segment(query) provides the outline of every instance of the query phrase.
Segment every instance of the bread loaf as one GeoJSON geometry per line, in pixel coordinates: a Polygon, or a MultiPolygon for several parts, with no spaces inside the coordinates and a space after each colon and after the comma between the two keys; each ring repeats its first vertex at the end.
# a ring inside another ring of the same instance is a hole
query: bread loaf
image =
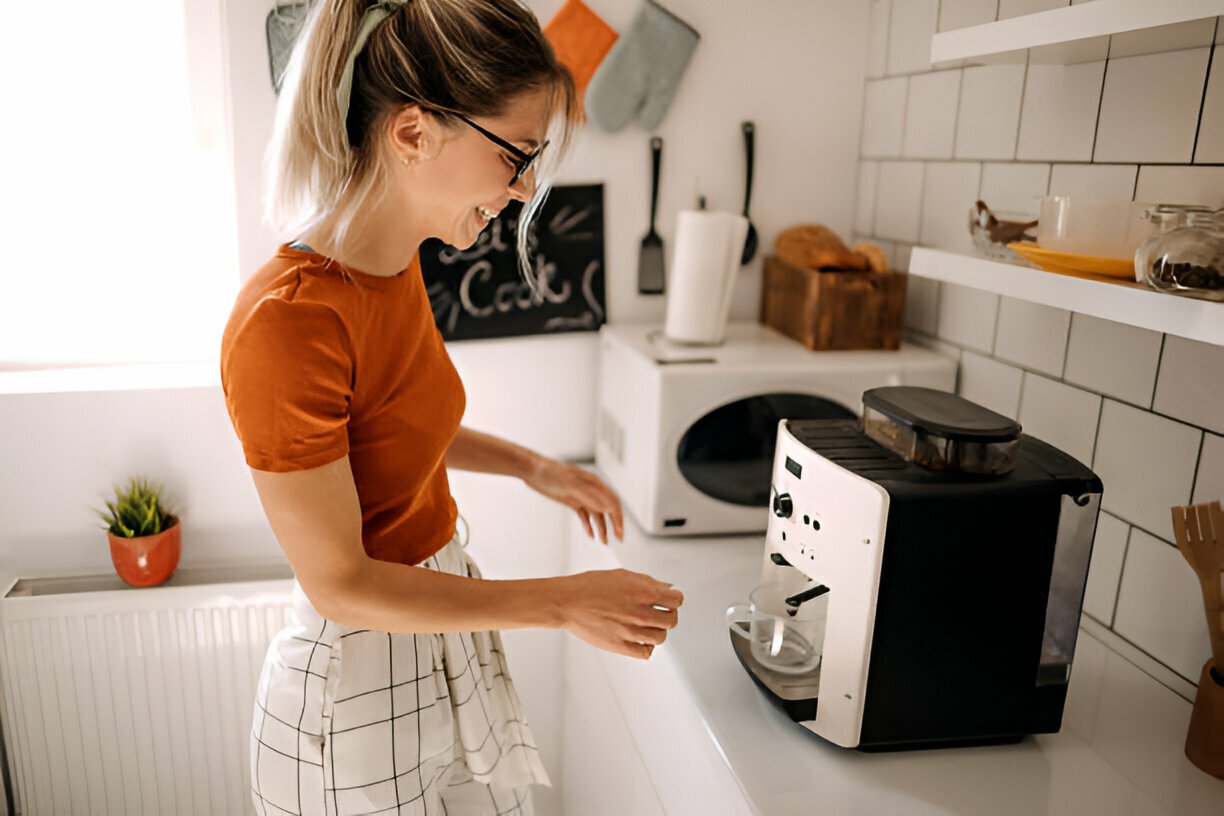
{"type": "Polygon", "coordinates": [[[861,254],[867,258],[871,271],[877,273],[887,273],[889,270],[889,262],[882,248],[873,243],[868,242],[864,242],[855,245],[852,250],[853,251],[861,254]]]}
{"type": "Polygon", "coordinates": [[[779,234],[775,243],[776,254],[784,262],[796,266],[815,269],[866,270],[870,268],[870,261],[864,254],[851,250],[830,230],[822,225],[801,225],[786,229],[779,234]]]}

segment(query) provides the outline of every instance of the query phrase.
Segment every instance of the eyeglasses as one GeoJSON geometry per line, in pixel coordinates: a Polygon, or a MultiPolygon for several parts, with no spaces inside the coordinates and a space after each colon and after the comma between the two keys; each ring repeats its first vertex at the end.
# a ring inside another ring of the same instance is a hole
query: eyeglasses
{"type": "Polygon", "coordinates": [[[515,158],[514,167],[514,173],[506,186],[512,187],[527,171],[548,145],[550,141],[546,140],[535,150],[529,154],[523,151],[462,115],[454,114],[462,121],[471,127],[487,139],[507,151],[515,158]]]}

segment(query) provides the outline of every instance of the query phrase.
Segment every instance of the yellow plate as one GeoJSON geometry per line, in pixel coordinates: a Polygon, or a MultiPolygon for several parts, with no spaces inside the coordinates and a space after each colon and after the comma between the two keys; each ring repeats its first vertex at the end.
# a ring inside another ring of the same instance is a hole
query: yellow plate
{"type": "Polygon", "coordinates": [[[1121,279],[1134,282],[1135,278],[1133,262],[1129,259],[1111,258],[1060,252],[1044,249],[1034,244],[1023,242],[1017,242],[1006,245],[1030,263],[1042,269],[1063,274],[1080,275],[1086,274],[1121,279]]]}

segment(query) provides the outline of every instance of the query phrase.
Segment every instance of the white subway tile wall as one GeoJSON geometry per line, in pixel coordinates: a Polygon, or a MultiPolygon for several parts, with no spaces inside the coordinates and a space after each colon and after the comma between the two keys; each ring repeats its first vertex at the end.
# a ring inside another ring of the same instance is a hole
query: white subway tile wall
{"type": "Polygon", "coordinates": [[[1196,477],[1194,492],[1192,501],[1197,504],[1215,501],[1224,501],[1224,437],[1206,433],[1205,435],[1196,477]]]}
{"type": "Polygon", "coordinates": [[[1019,219],[1037,218],[1040,208],[1040,199],[1047,194],[1050,171],[1050,165],[1042,163],[987,163],[983,165],[979,197],[997,214],[1019,219]]]}
{"type": "Polygon", "coordinates": [[[1168,542],[1173,540],[1170,506],[1188,504],[1203,432],[1191,426],[1106,398],[1102,412],[1094,469],[1105,485],[1102,507],[1168,542]]]}
{"type": "Polygon", "coordinates": [[[938,10],[938,0],[893,0],[888,37],[887,71],[889,75],[927,71],[931,66],[930,59],[931,36],[935,33],[938,10]]]}
{"type": "Polygon", "coordinates": [[[854,228],[857,233],[868,236],[872,234],[873,230],[875,206],[879,167],[879,163],[874,161],[860,161],[857,190],[857,199],[854,228]]]}
{"type": "MultiPolygon", "coordinates": [[[[978,196],[1001,213],[1037,213],[1033,197],[1041,194],[1224,206],[1224,17],[1087,42],[1078,58],[1056,66],[1035,55],[1026,61],[927,69],[913,38],[900,28],[953,30],[1067,4],[1067,0],[941,0],[933,18],[929,2],[874,0],[862,159],[892,159],[860,173],[860,187],[856,230],[864,239],[889,241],[895,267],[905,270],[913,243],[972,254],[966,214],[978,196]],[[950,159],[946,151],[949,76],[959,76],[950,159]]],[[[1035,306],[964,286],[911,279],[906,314],[907,339],[960,360],[958,394],[1020,420],[1026,432],[1045,439],[1092,466],[1106,486],[1085,604],[1088,614],[1153,660],[1195,684],[1207,647],[1199,592],[1173,543],[1170,506],[1224,499],[1224,349],[1061,310],[1035,306]]],[[[1131,716],[1098,716],[1108,732],[1094,735],[1120,767],[1134,768],[1159,788],[1174,766],[1153,761],[1156,753],[1133,754],[1120,725],[1131,716]]],[[[1171,756],[1180,753],[1189,704],[1167,726],[1171,756]]],[[[1141,673],[1122,658],[1110,658],[1111,671],[1141,673]]],[[[1127,708],[1121,697],[1100,700],[1101,708],[1127,708]]]]}
{"type": "Polygon", "coordinates": [[[1208,18],[1118,34],[1112,37],[1109,52],[1111,58],[1134,56],[1208,46],[1212,45],[1215,20],[1208,18]]]}
{"type": "Polygon", "coordinates": [[[1202,113],[1197,145],[1194,160],[1198,163],[1224,163],[1224,47],[1216,46],[1214,52],[1202,113]]]}
{"type": "Polygon", "coordinates": [[[992,349],[999,300],[999,296],[969,287],[952,284],[943,284],[940,288],[940,295],[938,303],[937,336],[951,342],[989,353],[992,349]]]}
{"type": "Polygon", "coordinates": [[[1176,547],[1139,529],[1133,529],[1124,567],[1114,628],[1117,632],[1146,651],[1189,680],[1196,681],[1204,663],[1211,655],[1202,596],[1196,575],[1176,547]]]}
{"type": "Polygon", "coordinates": [[[1149,330],[1081,314],[1073,314],[1064,377],[1067,381],[1145,408],[1150,407],[1160,358],[1162,335],[1149,330]]]}
{"type": "Polygon", "coordinates": [[[955,157],[971,159],[1014,159],[1025,71],[1025,64],[1000,64],[964,68],[956,134],[955,157]]]}
{"type": "Polygon", "coordinates": [[[1017,155],[1021,159],[1053,159],[1071,161],[1091,161],[1096,128],[1096,109],[1101,93],[1105,61],[1075,65],[1030,65],[1027,76],[1017,155]]]}
{"type": "Polygon", "coordinates": [[[1000,303],[994,351],[996,357],[1057,378],[1062,374],[1071,317],[1068,311],[1003,296],[1000,303]]]}
{"type": "Polygon", "coordinates": [[[1191,161],[1203,92],[1209,48],[1197,49],[1109,60],[1101,103],[1094,160],[1118,162],[1155,162],[1175,163],[1191,161]]]}
{"type": "Polygon", "coordinates": [[[1218,433],[1224,433],[1224,347],[1172,336],[1168,336],[1165,341],[1153,405],[1154,410],[1183,420],[1218,433]]]}
{"type": "Polygon", "coordinates": [[[941,0],[939,7],[938,31],[945,31],[973,26],[995,21],[997,16],[998,6],[998,0],[941,0]]]}
{"type": "Polygon", "coordinates": [[[961,73],[958,69],[913,76],[910,81],[908,112],[905,123],[902,153],[906,158],[923,158],[948,159],[952,158],[961,73]]]}
{"type": "MultiPolygon", "coordinates": [[[[906,327],[927,335],[935,335],[938,317],[939,282],[924,278],[910,277],[907,283],[907,288],[904,321],[906,327]]],[[[905,269],[894,259],[893,266],[898,269],[905,269]]]]}
{"type": "Polygon", "coordinates": [[[957,393],[969,400],[1013,419],[1018,416],[1023,370],[974,352],[964,351],[961,356],[957,393]]]}
{"type": "Polygon", "coordinates": [[[891,0],[871,0],[869,16],[869,37],[867,51],[867,78],[874,78],[882,77],[885,73],[887,60],[889,19],[891,12],[891,0]]]}
{"type": "Polygon", "coordinates": [[[939,246],[967,253],[973,249],[971,235],[966,227],[971,203],[979,196],[980,164],[966,162],[935,162],[926,164],[926,176],[923,188],[922,211],[920,234],[920,243],[930,246],[939,246]]]}
{"type": "Polygon", "coordinates": [[[863,156],[886,157],[896,157],[900,155],[904,130],[907,77],[869,81],[866,85],[861,149],[863,156]]]}
{"type": "Polygon", "coordinates": [[[1137,202],[1171,202],[1218,207],[1224,205],[1224,167],[1172,166],[1140,166],[1135,196],[1137,202]]]}
{"type": "Polygon", "coordinates": [[[1005,19],[1048,10],[1068,5],[1067,0],[999,0],[999,6],[998,19],[1005,19]]]}
{"type": "Polygon", "coordinates": [[[1131,199],[1135,188],[1138,171],[1138,165],[1082,164],[1055,164],[1052,169],[1049,191],[1050,196],[1079,196],[1089,199],[1107,199],[1112,198],[1131,199]]]}
{"type": "Polygon", "coordinates": [[[875,222],[875,234],[886,239],[915,242],[919,239],[920,211],[922,202],[924,165],[920,162],[894,162],[881,162],[877,189],[885,194],[877,194],[875,222]]]}
{"type": "Polygon", "coordinates": [[[1100,396],[1027,371],[1022,386],[1019,420],[1025,432],[1064,451],[1087,466],[1092,462],[1101,400],[1100,396]]]}
{"type": "Polygon", "coordinates": [[[1107,513],[1101,512],[1098,519],[1091,558],[1089,575],[1084,598],[1084,611],[1108,627],[1112,623],[1128,538],[1132,529],[1129,524],[1107,513]]]}

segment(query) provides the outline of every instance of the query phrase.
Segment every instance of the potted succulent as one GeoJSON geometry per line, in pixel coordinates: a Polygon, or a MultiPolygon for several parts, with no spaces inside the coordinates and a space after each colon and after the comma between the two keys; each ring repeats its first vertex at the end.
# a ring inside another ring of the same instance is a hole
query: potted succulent
{"type": "Polygon", "coordinates": [[[180,526],[178,517],[168,512],[161,500],[161,488],[150,485],[147,479],[133,477],[125,491],[115,486],[115,501],[105,501],[107,511],[94,510],[106,524],[112,560],[119,576],[131,586],[148,587],[160,584],[169,579],[177,567],[181,550],[180,526]]]}

